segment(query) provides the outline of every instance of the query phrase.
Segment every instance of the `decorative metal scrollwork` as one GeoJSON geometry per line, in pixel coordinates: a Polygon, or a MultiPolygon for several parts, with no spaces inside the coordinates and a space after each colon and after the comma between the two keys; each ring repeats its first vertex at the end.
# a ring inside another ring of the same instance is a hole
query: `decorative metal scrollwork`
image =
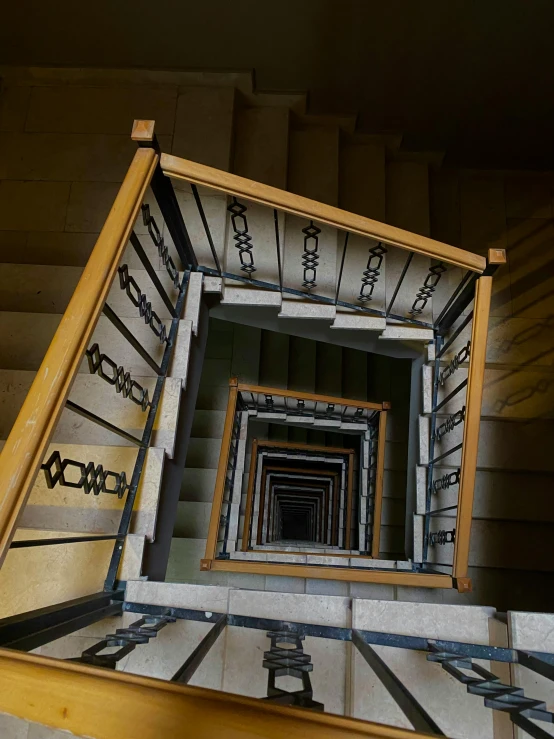
{"type": "Polygon", "coordinates": [[[271,650],[264,652],[263,667],[269,671],[268,678],[267,696],[264,700],[284,705],[298,706],[315,710],[324,711],[324,705],[313,700],[313,691],[309,674],[313,669],[310,655],[304,654],[302,643],[305,637],[286,631],[266,632],[271,641],[271,650]],[[301,689],[292,692],[276,687],[276,677],[289,676],[300,679],[302,683],[301,689]],[[283,647],[282,644],[292,644],[291,648],[283,647]]]}
{"type": "Polygon", "coordinates": [[[235,245],[239,252],[239,257],[241,264],[240,269],[250,275],[256,270],[252,250],[253,246],[252,241],[252,237],[248,232],[248,225],[246,215],[247,207],[237,201],[236,197],[233,197],[233,203],[226,208],[231,214],[231,222],[235,234],[233,238],[236,243],[235,245]]]}
{"type": "Polygon", "coordinates": [[[134,278],[128,274],[128,265],[124,264],[118,268],[121,289],[125,290],[127,295],[131,301],[139,310],[139,314],[150,327],[161,343],[165,343],[169,344],[169,338],[164,324],[152,308],[151,304],[142,292],[134,278]]]}
{"type": "Polygon", "coordinates": [[[442,262],[439,263],[431,267],[422,287],[420,289],[409,312],[412,316],[420,315],[423,311],[428,301],[431,297],[437,286],[440,280],[442,275],[446,270],[446,268],[442,262]]]}
{"type": "Polygon", "coordinates": [[[67,487],[84,490],[85,494],[92,492],[95,496],[101,493],[115,494],[120,500],[130,488],[127,481],[125,472],[117,473],[104,470],[103,465],[96,465],[91,462],[87,464],[68,459],[62,459],[59,451],[55,451],[41,467],[44,472],[48,488],[53,489],[56,484],[67,487]],[[72,482],[66,478],[66,468],[76,468],[81,476],[77,482],[72,482]],[[110,488],[109,484],[113,479],[113,483],[110,488]]]}
{"type": "Polygon", "coordinates": [[[460,410],[448,417],[445,422],[436,429],[433,440],[439,441],[444,436],[465,420],[465,413],[466,407],[464,406],[460,410]]]}
{"type": "Polygon", "coordinates": [[[82,652],[81,657],[75,660],[79,662],[111,669],[115,669],[117,664],[121,659],[134,650],[138,644],[147,644],[151,638],[156,637],[158,632],[167,624],[175,622],[176,618],[169,616],[160,617],[152,616],[146,616],[124,628],[118,628],[114,634],[109,634],[101,641],[82,652]],[[115,651],[104,654],[100,654],[103,650],[120,647],[115,651]]]}
{"type": "Polygon", "coordinates": [[[141,407],[142,411],[146,411],[151,405],[148,390],[143,388],[139,383],[132,379],[130,373],[125,371],[123,367],[118,365],[105,354],[100,353],[99,347],[96,342],[92,347],[85,352],[86,354],[91,374],[97,374],[109,384],[115,387],[117,393],[121,393],[123,397],[128,398],[133,402],[141,407]],[[105,371],[104,365],[108,365],[109,371],[105,371]]]}
{"type": "Polygon", "coordinates": [[[455,539],[456,529],[450,530],[440,530],[436,532],[430,532],[428,538],[430,546],[440,545],[442,546],[446,544],[455,543],[455,539]]]}
{"type": "Polygon", "coordinates": [[[468,340],[467,344],[460,350],[445,369],[441,371],[439,378],[439,382],[442,386],[448,378],[454,374],[461,364],[467,361],[470,355],[471,341],[468,340]]]}
{"type": "Polygon", "coordinates": [[[319,236],[321,229],[314,225],[312,220],[308,226],[301,230],[304,235],[304,251],[302,257],[302,265],[304,269],[302,286],[311,291],[317,285],[316,279],[317,273],[317,268],[319,264],[318,245],[319,247],[319,236]]]}
{"type": "Polygon", "coordinates": [[[432,489],[434,493],[438,493],[441,490],[445,490],[454,485],[459,484],[461,471],[459,468],[458,470],[445,474],[440,478],[432,482],[432,489]]]}
{"type": "Polygon", "coordinates": [[[266,409],[270,411],[274,411],[274,400],[272,395],[265,394],[265,401],[266,409]]]}
{"type": "Polygon", "coordinates": [[[305,408],[305,401],[302,399],[298,399],[297,402],[297,410],[299,411],[303,411],[305,408]]]}
{"type": "MultiPolygon", "coordinates": [[[[525,696],[523,689],[512,683],[507,685],[496,675],[464,654],[444,650],[435,644],[428,642],[429,653],[426,660],[439,663],[446,672],[467,687],[467,692],[484,698],[485,706],[509,713],[511,721],[527,735],[537,738],[551,736],[550,732],[545,731],[536,721],[542,721],[551,726],[554,722],[554,713],[548,709],[546,702],[525,696]]],[[[542,663],[537,657],[524,654],[521,659],[530,658],[534,661],[532,669],[541,672],[534,665],[542,663]]],[[[551,663],[544,661],[542,666],[551,672],[551,663]]]]}
{"type": "Polygon", "coordinates": [[[380,241],[377,245],[369,249],[369,256],[366,269],[363,273],[358,301],[364,303],[371,301],[374,288],[378,280],[383,259],[388,250],[380,241]]]}
{"type": "Polygon", "coordinates": [[[179,289],[179,274],[164,242],[164,238],[161,234],[153,217],[150,212],[148,203],[141,206],[144,226],[147,226],[148,231],[151,238],[165,267],[167,272],[171,279],[175,288],[179,289]]]}

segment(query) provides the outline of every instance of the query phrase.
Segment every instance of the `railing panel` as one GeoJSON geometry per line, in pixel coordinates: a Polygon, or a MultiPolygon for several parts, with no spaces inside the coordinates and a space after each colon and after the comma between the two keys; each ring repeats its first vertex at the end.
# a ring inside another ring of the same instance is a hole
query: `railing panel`
{"type": "Polygon", "coordinates": [[[145,191],[152,177],[159,158],[154,149],[138,149],[85,269],[12,429],[0,457],[0,564],[5,557],[17,526],[17,522],[31,491],[53,433],[90,340],[139,211],[145,191]]]}

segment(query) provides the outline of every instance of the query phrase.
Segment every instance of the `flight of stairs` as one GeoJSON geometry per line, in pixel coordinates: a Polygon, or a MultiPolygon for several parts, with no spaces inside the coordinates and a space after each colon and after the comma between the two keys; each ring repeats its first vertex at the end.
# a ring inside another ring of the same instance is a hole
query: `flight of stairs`
{"type": "MultiPolygon", "coordinates": [[[[385,481],[381,541],[383,558],[404,559],[404,537],[407,441],[406,434],[409,394],[409,364],[404,360],[366,354],[356,350],[211,318],[202,376],[185,471],[166,581],[230,585],[258,589],[292,589],[296,592],[350,593],[347,583],[231,573],[199,572],[199,561],[204,554],[217,466],[219,459],[230,376],[238,376],[240,382],[362,400],[390,399],[392,407],[385,450],[385,481]]],[[[255,421],[248,437],[340,447],[351,447],[353,438],[345,434],[285,426],[255,421]]],[[[249,467],[250,454],[248,445],[244,469],[249,467]]],[[[349,587],[358,590],[361,584],[351,583],[349,587]]],[[[246,474],[243,489],[245,493],[248,478],[246,474]]]]}
{"type": "MultiPolygon", "coordinates": [[[[133,152],[129,131],[132,118],[155,118],[162,150],[303,194],[481,253],[491,246],[507,247],[509,263],[495,278],[470,566],[475,591],[468,596],[448,591],[358,585],[356,593],[388,598],[490,604],[506,610],[511,607],[547,608],[552,599],[552,558],[547,546],[554,522],[551,498],[553,418],[551,371],[553,290],[550,274],[552,198],[548,178],[513,175],[436,170],[436,157],[402,150],[400,137],[359,135],[352,119],[306,115],[305,97],[255,93],[249,74],[159,73],[50,71],[39,74],[11,69],[2,90],[3,122],[0,218],[0,370],[2,414],[1,436],[5,439],[30,380],[36,370],[108,212],[133,152]],[[92,118],[86,90],[96,84],[95,104],[103,113],[101,119],[92,118]]],[[[409,360],[421,353],[423,333],[410,336],[399,327],[356,322],[346,309],[324,320],[298,320],[284,316],[306,315],[306,302],[286,299],[270,307],[249,308],[253,287],[224,284],[222,302],[211,314],[227,320],[211,328],[181,501],[175,544],[184,548],[178,561],[191,563],[178,577],[192,581],[213,582],[231,575],[200,573],[197,569],[218,456],[228,377],[233,373],[247,380],[252,370],[260,382],[362,397],[370,390],[365,377],[375,378],[377,396],[407,410],[409,399],[387,369],[393,351],[409,360]],[[369,372],[359,372],[355,349],[374,352],[363,357],[369,372]],[[255,341],[238,338],[252,328],[259,333],[255,341]],[[282,331],[268,330],[277,320],[282,331]]],[[[182,327],[183,341],[165,393],[163,420],[156,432],[157,480],[163,455],[170,455],[178,403],[177,388],[187,375],[187,348],[194,330],[199,292],[182,327]]],[[[234,251],[222,197],[201,192],[222,264],[231,266],[234,251]]],[[[193,211],[190,195],[176,183],[177,194],[198,255],[210,258],[204,233],[193,211]]],[[[57,439],[76,455],[85,445],[82,422],[63,421],[57,439]]],[[[86,440],[101,449],[102,464],[124,464],[113,450],[128,449],[92,429],[86,440]]],[[[403,265],[389,253],[375,300],[382,305],[403,265]]],[[[405,491],[403,468],[393,451],[387,466],[391,489],[405,491]]],[[[408,307],[427,265],[419,263],[419,277],[407,283],[398,305],[408,307]]],[[[135,407],[123,418],[109,402],[104,410],[131,430],[137,427],[135,407]]],[[[147,382],[149,371],[124,352],[117,360],[147,382]]],[[[140,537],[151,535],[160,485],[154,485],[148,527],[137,530],[140,537]]],[[[97,329],[108,354],[120,351],[101,319],[97,329]]],[[[405,415],[391,439],[391,450],[407,445],[405,415]]],[[[391,503],[391,528],[404,528],[404,506],[391,503]]],[[[275,261],[264,261],[262,240],[259,278],[275,278],[275,261]]],[[[328,291],[340,264],[326,263],[321,288],[328,291]]],[[[205,277],[203,290],[215,301],[221,287],[216,279],[205,277]]],[[[67,572],[87,569],[75,550],[67,558],[67,572]]],[[[56,499],[43,491],[37,505],[41,519],[56,499]]],[[[73,391],[88,393],[95,379],[82,374],[73,391]]],[[[93,591],[102,585],[101,567],[83,587],[93,591]]],[[[443,281],[431,308],[435,317],[444,299],[443,281]]],[[[266,579],[248,575],[247,587],[267,587],[266,579]]],[[[390,546],[391,555],[405,551],[401,534],[390,546]]],[[[412,395],[411,421],[421,412],[419,397],[412,395]]],[[[308,438],[302,428],[288,434],[291,441],[308,438]]],[[[277,586],[309,589],[312,585],[290,581],[277,586]]],[[[38,594],[42,574],[29,591],[30,601],[38,594]]],[[[136,332],[148,331],[131,310],[136,332]]],[[[353,274],[343,275],[344,290],[352,288],[353,274]]],[[[78,509],[84,504],[71,494],[66,500],[78,509]]],[[[150,193],[146,197],[156,217],[160,217],[150,193]]],[[[172,557],[168,578],[173,578],[176,558],[172,557]]],[[[137,232],[146,240],[145,228],[139,222],[137,232]]],[[[128,261],[132,270],[142,270],[136,261],[128,261]]],[[[285,218],[285,235],[292,220],[285,218]]]]}

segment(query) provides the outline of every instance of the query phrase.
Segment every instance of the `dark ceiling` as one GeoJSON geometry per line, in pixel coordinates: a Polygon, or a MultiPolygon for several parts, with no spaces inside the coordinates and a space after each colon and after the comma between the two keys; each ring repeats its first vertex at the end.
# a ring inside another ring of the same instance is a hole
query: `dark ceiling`
{"type": "Polygon", "coordinates": [[[552,168],[554,125],[554,2],[550,0],[356,0],[240,0],[152,1],[97,0],[93,3],[59,0],[55,3],[21,0],[2,6],[0,32],[0,64],[217,69],[255,69],[258,90],[309,90],[311,109],[316,112],[358,112],[361,130],[403,132],[405,148],[446,150],[448,163],[472,167],[520,168],[552,168]]]}

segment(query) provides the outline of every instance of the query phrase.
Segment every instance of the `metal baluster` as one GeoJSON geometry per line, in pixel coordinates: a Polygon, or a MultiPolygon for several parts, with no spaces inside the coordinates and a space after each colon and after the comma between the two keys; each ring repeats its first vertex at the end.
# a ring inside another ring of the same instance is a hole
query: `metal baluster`
{"type": "Polygon", "coordinates": [[[140,406],[143,412],[147,410],[150,406],[149,395],[148,389],[144,389],[139,383],[132,379],[130,373],[125,371],[123,367],[118,365],[105,354],[100,353],[99,347],[96,342],[92,347],[85,352],[88,362],[90,374],[97,374],[109,384],[115,387],[117,393],[121,393],[125,398],[129,398],[131,401],[140,406]],[[111,373],[107,373],[104,368],[104,364],[110,368],[111,373]]]}
{"type": "Polygon", "coordinates": [[[248,225],[246,215],[247,207],[237,201],[236,197],[233,197],[233,203],[226,208],[231,214],[231,221],[233,230],[236,234],[232,237],[236,243],[235,245],[239,252],[239,257],[241,264],[240,269],[250,275],[256,270],[254,264],[252,237],[248,231],[248,225]]]}
{"type": "Polygon", "coordinates": [[[380,275],[380,271],[384,256],[388,251],[380,241],[377,245],[369,249],[369,256],[366,269],[363,273],[358,301],[364,304],[372,299],[374,289],[380,275]]]}
{"type": "Polygon", "coordinates": [[[317,286],[316,278],[317,276],[317,268],[319,264],[318,245],[319,247],[319,235],[322,230],[313,224],[313,219],[308,226],[301,230],[304,235],[304,251],[302,255],[303,279],[302,286],[309,290],[311,290],[317,286]]]}
{"type": "Polygon", "coordinates": [[[418,292],[409,313],[413,316],[417,315],[421,315],[438,284],[442,275],[447,270],[442,261],[430,268],[423,285],[418,292]]]}
{"type": "Polygon", "coordinates": [[[205,232],[218,274],[221,276],[222,272],[220,264],[215,247],[209,226],[198,191],[196,185],[191,183],[191,188],[199,214],[202,221],[205,232]]]}
{"type": "Polygon", "coordinates": [[[116,495],[120,500],[127,493],[130,487],[127,481],[125,472],[116,473],[105,469],[101,464],[96,465],[92,462],[86,464],[69,459],[63,459],[58,451],[54,451],[46,462],[42,464],[41,468],[44,472],[48,489],[52,489],[58,484],[67,487],[84,490],[85,495],[91,492],[97,497],[101,492],[116,495]],[[76,469],[80,476],[77,482],[70,481],[65,475],[68,468],[76,469]],[[113,478],[113,485],[109,488],[109,482],[113,478]]]}

